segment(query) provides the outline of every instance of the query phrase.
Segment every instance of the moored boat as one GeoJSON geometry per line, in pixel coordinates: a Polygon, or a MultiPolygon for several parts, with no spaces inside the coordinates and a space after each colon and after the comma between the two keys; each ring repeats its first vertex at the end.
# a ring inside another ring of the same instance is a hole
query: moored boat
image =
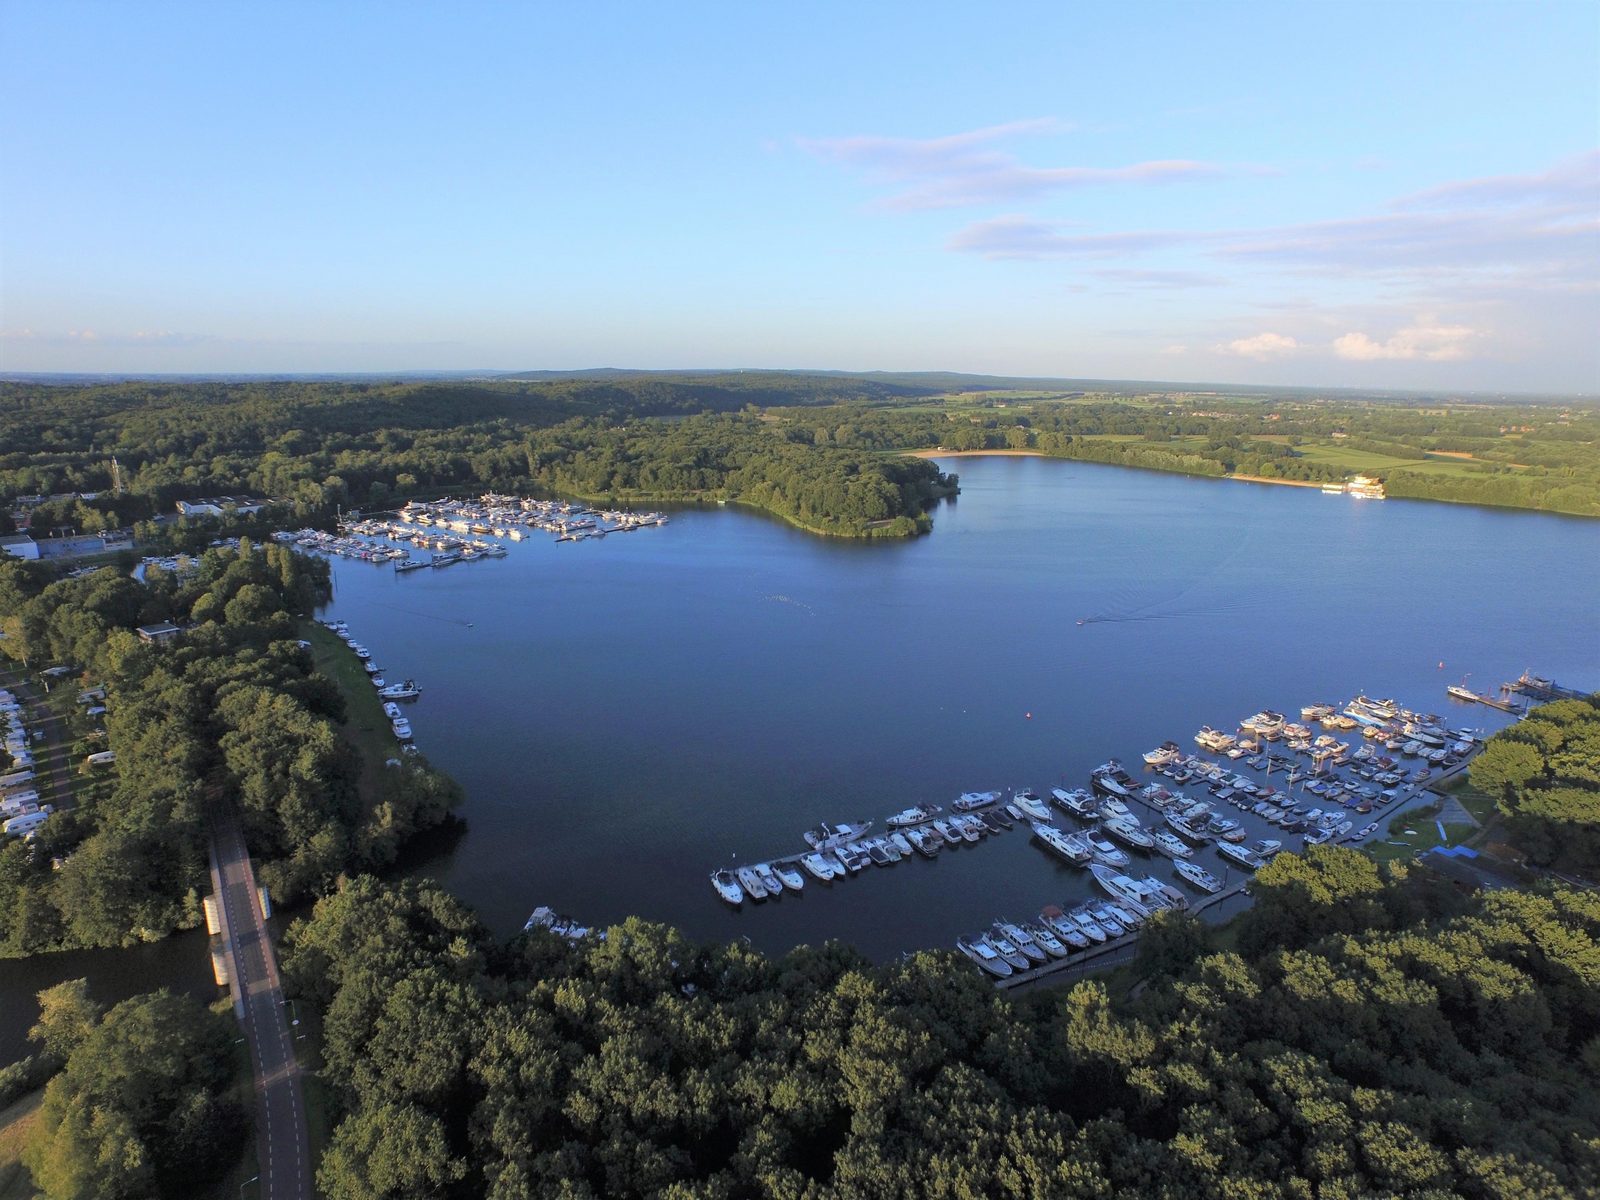
{"type": "Polygon", "coordinates": [[[1014,972],[1014,968],[982,937],[970,941],[957,939],[956,948],[971,959],[984,971],[998,978],[1010,977],[1014,972]]]}
{"type": "Polygon", "coordinates": [[[739,883],[730,870],[722,869],[711,873],[710,879],[715,889],[721,898],[730,904],[737,905],[741,904],[744,898],[744,893],[739,883]]]}
{"type": "Polygon", "coordinates": [[[1089,861],[1093,853],[1081,837],[1067,834],[1054,826],[1044,822],[1034,822],[1031,827],[1036,838],[1055,854],[1072,865],[1080,866],[1089,861]]]}
{"type": "Polygon", "coordinates": [[[937,816],[943,811],[941,806],[934,804],[922,804],[904,810],[888,818],[885,823],[890,828],[902,828],[927,822],[937,816]]]}
{"type": "Polygon", "coordinates": [[[1217,877],[1200,865],[1184,861],[1177,861],[1174,867],[1179,876],[1202,891],[1213,894],[1221,890],[1222,884],[1217,877]]]}
{"type": "Polygon", "coordinates": [[[1217,847],[1219,854],[1236,864],[1253,871],[1264,865],[1263,860],[1249,848],[1227,842],[1218,842],[1217,847]]]}

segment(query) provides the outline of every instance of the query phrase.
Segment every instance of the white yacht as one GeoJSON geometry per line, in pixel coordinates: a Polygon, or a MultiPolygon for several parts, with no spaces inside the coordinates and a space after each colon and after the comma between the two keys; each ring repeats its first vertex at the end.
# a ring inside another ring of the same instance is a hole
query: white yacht
{"type": "Polygon", "coordinates": [[[723,900],[731,904],[740,905],[745,897],[741,886],[730,871],[724,869],[712,872],[710,877],[714,887],[723,900]]]}
{"type": "Polygon", "coordinates": [[[736,869],[735,876],[747,895],[754,900],[764,900],[767,895],[767,891],[759,876],[753,868],[747,866],[736,869]]]}
{"type": "Polygon", "coordinates": [[[1182,878],[1197,888],[1208,893],[1215,893],[1221,890],[1222,884],[1219,879],[1203,867],[1190,862],[1177,861],[1174,868],[1182,878]]]}
{"type": "Polygon", "coordinates": [[[886,826],[897,829],[923,823],[933,819],[943,811],[941,806],[933,804],[923,804],[906,809],[887,818],[886,826]]]}
{"type": "Polygon", "coordinates": [[[774,863],[772,868],[784,887],[792,891],[801,891],[804,886],[804,875],[791,863],[774,863]]]}
{"type": "Polygon", "coordinates": [[[1030,789],[1024,789],[1013,794],[1012,804],[1022,812],[1026,817],[1039,821],[1048,821],[1051,815],[1048,805],[1034,792],[1030,789]]]}
{"type": "Polygon", "coordinates": [[[962,793],[952,805],[953,810],[957,812],[968,812],[995,803],[1000,797],[1001,793],[997,791],[962,793]]]}
{"type": "Polygon", "coordinates": [[[1131,861],[1126,852],[1116,847],[1112,843],[1097,835],[1095,831],[1089,831],[1082,835],[1090,846],[1096,866],[1103,864],[1111,867],[1122,868],[1129,866],[1131,861]]]}
{"type": "Polygon", "coordinates": [[[1194,851],[1178,837],[1172,833],[1164,830],[1156,832],[1153,836],[1154,848],[1167,856],[1180,860],[1191,858],[1194,851]]]}
{"type": "Polygon", "coordinates": [[[1054,853],[1072,865],[1080,866],[1089,861],[1093,853],[1080,836],[1072,836],[1045,822],[1034,822],[1031,827],[1034,834],[1042,843],[1054,853]]]}
{"type": "Polygon", "coordinates": [[[411,739],[413,734],[407,718],[402,717],[391,720],[392,732],[396,738],[403,741],[411,739]]]}
{"type": "Polygon", "coordinates": [[[1168,741],[1157,748],[1144,753],[1142,757],[1147,764],[1153,767],[1160,767],[1177,761],[1181,755],[1181,749],[1176,742],[1168,741]]]}
{"type": "Polygon", "coordinates": [[[1218,853],[1238,865],[1253,871],[1264,865],[1263,860],[1253,851],[1246,847],[1226,842],[1218,842],[1217,847],[1218,853]]]}
{"type": "Polygon", "coordinates": [[[998,978],[1008,977],[1014,973],[1014,968],[982,937],[971,941],[957,940],[956,947],[986,972],[998,978]]]}
{"type": "Polygon", "coordinates": [[[1154,844],[1151,834],[1146,831],[1130,816],[1107,820],[1103,825],[1105,832],[1125,845],[1142,850],[1150,850],[1154,844]]]}
{"type": "Polygon", "coordinates": [[[834,878],[836,873],[833,867],[824,856],[818,853],[805,854],[800,860],[801,865],[804,869],[820,882],[829,882],[834,878]]]}

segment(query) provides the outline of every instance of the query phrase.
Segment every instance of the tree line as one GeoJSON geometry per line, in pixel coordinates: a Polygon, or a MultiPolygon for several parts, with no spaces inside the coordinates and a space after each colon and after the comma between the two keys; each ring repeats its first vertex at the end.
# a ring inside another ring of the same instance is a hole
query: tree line
{"type": "Polygon", "coordinates": [[[1561,700],[1541,705],[1522,720],[1494,734],[1470,768],[1471,783],[1495,798],[1513,841],[1535,864],[1573,870],[1592,877],[1600,872],[1600,695],[1583,700],[1561,700]]]}
{"type": "Polygon", "coordinates": [[[941,1197],[1555,1197],[1579,1194],[1600,1178],[1600,1097],[1587,1081],[1600,1064],[1600,898],[1570,889],[1465,896],[1423,867],[1379,867],[1353,850],[1322,846],[1264,867],[1232,950],[1195,918],[1165,917],[1141,942],[1147,985],[1136,998],[1115,1000],[1098,981],[1024,998],[1001,995],[951,952],[925,952],[879,967],[837,942],[768,959],[743,944],[697,945],[670,928],[633,918],[575,946],[539,930],[500,945],[458,901],[431,883],[353,880],[289,930],[282,963],[287,987],[322,1015],[325,1072],[340,1111],[317,1183],[334,1200],[388,1197],[941,1197]]]}
{"type": "Polygon", "coordinates": [[[10,839],[0,849],[0,958],[63,948],[119,945],[154,939],[198,923],[207,880],[205,827],[209,806],[229,803],[239,812],[263,882],[285,902],[330,888],[343,871],[382,869],[409,835],[439,824],[460,797],[456,785],[419,763],[385,769],[363,804],[358,761],[340,732],[345,700],[332,681],[316,672],[297,631],[328,588],[328,564],[278,546],[246,543],[206,551],[191,579],[152,570],[143,584],[109,567],[76,579],[58,579],[41,564],[0,561],[0,654],[36,669],[53,664],[72,664],[77,685],[106,688],[106,743],[116,754],[114,786],[81,791],[76,804],[53,815],[30,840],[10,839]],[[132,630],[165,619],[185,626],[174,643],[147,645],[132,630]]]}

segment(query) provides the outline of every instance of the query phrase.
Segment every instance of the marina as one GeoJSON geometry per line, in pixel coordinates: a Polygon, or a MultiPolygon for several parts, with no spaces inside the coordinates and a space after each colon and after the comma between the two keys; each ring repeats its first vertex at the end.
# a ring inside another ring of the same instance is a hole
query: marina
{"type": "MultiPolygon", "coordinates": [[[[1211,807],[1187,838],[1165,818],[1184,813],[1118,796],[1148,832],[1169,831],[1230,888],[1250,874],[1217,855],[1216,840],[1305,842],[1228,790],[1234,774],[1322,812],[1362,827],[1395,811],[1385,801],[1364,815],[1307,785],[1399,786],[1354,774],[1445,770],[1368,739],[1343,700],[1394,696],[1454,727],[1496,729],[1515,715],[1448,699],[1446,683],[1512,680],[1526,667],[1569,686],[1600,675],[1591,637],[1595,558],[1569,548],[1578,574],[1552,591],[1466,593],[1403,557],[1374,556],[1372,546],[1450,542],[1470,554],[1509,544],[1514,568],[1531,571],[1573,537],[1599,541],[1588,523],[1401,501],[1335,504],[1297,490],[1237,488],[1094,465],[1002,459],[961,461],[962,498],[938,510],[934,537],[870,547],[814,538],[735,508],[678,511],[650,536],[607,537],[595,555],[535,534],[494,564],[407,573],[334,558],[335,601],[323,615],[346,619],[388,674],[417,677],[426,695],[411,724],[430,761],[462,781],[466,832],[420,866],[482,910],[498,933],[515,932],[539,902],[600,928],[635,913],[714,941],[745,937],[768,953],[843,938],[879,961],[985,929],[998,916],[1033,919],[1045,905],[1104,900],[1089,872],[1050,850],[1004,809],[1043,800],[1049,824],[1081,846],[1103,819],[1091,775],[1114,754],[1139,790],[1151,782],[1211,807]],[[867,865],[826,885],[800,864],[803,890],[729,906],[708,885],[710,870],[810,853],[799,833],[820,821],[875,820],[867,837],[888,836],[887,817],[930,803],[947,823],[961,792],[1003,791],[977,812],[1006,814],[1013,826],[956,844],[904,830],[916,861],[867,865]],[[1316,562],[1300,573],[1271,572],[1256,554],[1216,546],[1217,523],[1315,542],[1316,562]],[[1306,753],[1238,725],[1267,708],[1311,734],[1306,753]],[[1201,750],[1192,740],[1203,721],[1234,738],[1241,757],[1201,750]],[[1147,767],[1141,755],[1171,741],[1186,782],[1147,767]],[[1005,614],[1005,626],[972,655],[974,613],[1005,614]],[[1070,614],[1142,610],[1152,619],[1076,626],[1070,614]],[[1310,702],[1330,704],[1331,726],[1300,712],[1310,702]],[[1087,805],[1091,820],[1067,812],[1057,794],[1087,805]]],[[[1100,830],[1109,851],[1189,892],[1166,853],[1125,847],[1100,830]]]]}
{"type": "Polygon", "coordinates": [[[1186,753],[1172,740],[1141,756],[1152,779],[1141,782],[1112,758],[1089,773],[1090,790],[1050,790],[1058,812],[1086,828],[1069,832],[1050,822],[1050,810],[1032,788],[965,792],[951,801],[949,818],[940,803],[917,804],[883,819],[888,835],[874,835],[872,819],[820,825],[802,835],[810,850],[711,872],[715,894],[733,907],[802,891],[777,879],[776,870],[800,867],[822,884],[919,856],[926,858],[1006,832],[1023,819],[1042,850],[1073,867],[1084,868],[1110,899],[1108,903],[1047,904],[1036,918],[997,922],[989,929],[957,938],[954,945],[987,975],[1006,985],[1048,973],[1051,961],[1067,961],[1076,952],[1131,936],[1157,911],[1190,909],[1189,895],[1172,881],[1210,898],[1238,891],[1230,876],[1253,873],[1287,846],[1283,837],[1261,838],[1245,846],[1249,834],[1239,820],[1226,817],[1217,805],[1226,804],[1299,841],[1291,849],[1333,841],[1358,842],[1378,830],[1374,819],[1356,833],[1354,815],[1381,817],[1466,765],[1482,741],[1478,732],[1446,728],[1439,716],[1361,694],[1341,704],[1312,703],[1301,708],[1302,723],[1267,709],[1239,721],[1236,735],[1204,725],[1193,740],[1216,758],[1186,753]],[[1366,746],[1313,730],[1312,724],[1340,732],[1360,727],[1366,746]],[[1210,800],[1169,789],[1160,779],[1205,790],[1210,800]],[[1260,741],[1280,742],[1288,755],[1264,753],[1260,741]],[[1269,780],[1278,771],[1286,773],[1283,790],[1269,780]],[[1170,860],[1172,875],[1149,870],[1170,860]],[[1203,863],[1193,856],[1206,848],[1215,853],[1203,863]],[[1140,814],[1156,823],[1147,831],[1140,814]]]}

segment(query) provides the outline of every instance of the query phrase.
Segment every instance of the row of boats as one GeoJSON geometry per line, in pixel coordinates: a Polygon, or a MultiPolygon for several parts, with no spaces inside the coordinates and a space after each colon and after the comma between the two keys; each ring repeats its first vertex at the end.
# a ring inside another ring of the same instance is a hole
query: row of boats
{"type": "Polygon", "coordinates": [[[1090,867],[1097,884],[1110,898],[1105,901],[1084,901],[1070,908],[1047,904],[1032,921],[1014,922],[999,919],[986,932],[956,940],[956,948],[987,974],[1003,979],[1135,933],[1158,910],[1185,910],[1189,903],[1182,893],[1156,877],[1135,878],[1099,863],[1090,867]]]}
{"type": "Polygon", "coordinates": [[[669,518],[661,512],[640,513],[607,509],[594,509],[580,502],[541,500],[488,493],[473,501],[446,499],[430,502],[412,501],[396,514],[407,525],[518,540],[528,537],[527,531],[536,529],[556,534],[556,541],[579,541],[666,524],[669,518]]]}
{"type": "Polygon", "coordinates": [[[361,662],[383,705],[384,716],[390,720],[391,731],[405,753],[414,754],[418,752],[414,742],[413,730],[398,701],[420,698],[421,688],[412,678],[389,684],[372,658],[372,652],[355,638],[343,620],[322,620],[321,624],[341,639],[361,662]]]}

